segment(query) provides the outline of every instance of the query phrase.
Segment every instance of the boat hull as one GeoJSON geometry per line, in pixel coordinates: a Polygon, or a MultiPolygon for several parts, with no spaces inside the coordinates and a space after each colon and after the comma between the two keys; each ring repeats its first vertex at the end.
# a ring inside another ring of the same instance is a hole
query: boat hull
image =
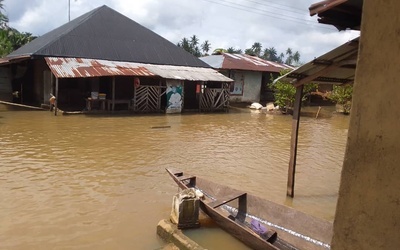
{"type": "MultiPolygon", "coordinates": [[[[232,194],[240,194],[241,191],[216,183],[211,182],[205,179],[184,174],[181,172],[167,169],[167,171],[180,188],[184,189],[194,187],[198,189],[204,193],[207,198],[200,201],[200,208],[223,229],[253,249],[330,249],[329,245],[332,235],[332,223],[326,221],[306,214],[288,207],[257,197],[248,193],[246,195],[246,217],[245,222],[257,218],[266,227],[271,230],[275,230],[278,234],[278,239],[271,244],[262,238],[248,227],[243,226],[243,223],[233,220],[231,215],[233,211],[228,211],[222,206],[216,208],[211,204],[215,204],[215,199],[232,196],[232,194]],[[192,177],[183,181],[185,178],[192,177]]],[[[238,198],[226,204],[233,207],[238,207],[238,198]]]]}

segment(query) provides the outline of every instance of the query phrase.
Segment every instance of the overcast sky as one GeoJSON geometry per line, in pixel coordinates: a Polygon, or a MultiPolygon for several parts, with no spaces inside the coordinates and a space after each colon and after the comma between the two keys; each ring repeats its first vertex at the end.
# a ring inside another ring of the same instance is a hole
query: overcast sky
{"type": "MultiPolygon", "coordinates": [[[[208,40],[211,45],[211,49],[232,47],[244,50],[251,47],[254,42],[260,42],[264,48],[275,47],[279,53],[284,52],[289,46],[294,51],[299,51],[302,62],[307,62],[360,35],[357,31],[339,31],[330,25],[319,24],[316,17],[310,17],[308,9],[310,5],[322,0],[70,0],[70,12],[71,20],[99,6],[106,5],[112,8],[162,36],[175,44],[184,37],[188,38],[195,34],[200,39],[200,43],[208,40]]],[[[42,35],[63,24],[68,22],[69,0],[3,0],[5,12],[9,18],[9,25],[22,32],[29,32],[36,36],[42,35]]]]}

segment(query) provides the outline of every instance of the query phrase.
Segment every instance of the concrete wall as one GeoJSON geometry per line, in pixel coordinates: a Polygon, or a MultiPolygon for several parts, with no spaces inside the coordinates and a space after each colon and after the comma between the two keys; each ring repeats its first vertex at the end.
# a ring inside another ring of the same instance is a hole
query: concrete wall
{"type": "Polygon", "coordinates": [[[400,17],[398,13],[400,9],[400,1],[396,0],[377,1],[373,0],[364,0],[363,16],[359,56],[354,87],[353,104],[351,114],[347,145],[343,167],[336,214],[334,222],[334,234],[332,242],[332,249],[400,249],[400,113],[400,77],[399,73],[400,43],[400,17]]]}
{"type": "Polygon", "coordinates": [[[248,71],[239,71],[239,70],[235,72],[235,81],[242,79],[243,79],[243,94],[241,95],[231,95],[230,100],[232,102],[259,102],[260,100],[260,94],[262,78],[262,73],[260,72],[248,71]]]}

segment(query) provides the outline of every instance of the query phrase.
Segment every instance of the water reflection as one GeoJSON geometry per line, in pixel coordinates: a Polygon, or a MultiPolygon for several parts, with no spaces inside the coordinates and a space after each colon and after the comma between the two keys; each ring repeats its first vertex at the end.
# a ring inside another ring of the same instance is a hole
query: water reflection
{"type": "MultiPolygon", "coordinates": [[[[285,197],[291,125],[291,117],[249,113],[137,116],[53,116],[46,112],[19,112],[0,112],[0,191],[2,199],[0,207],[0,242],[3,249],[32,249],[55,248],[80,249],[156,249],[164,244],[156,235],[155,230],[158,221],[169,216],[173,194],[178,190],[165,172],[166,167],[178,168],[243,190],[282,204],[286,204],[319,217],[332,220],[334,214],[349,117],[334,115],[329,118],[317,119],[310,117],[302,117],[300,128],[298,164],[297,168],[295,198],[290,200],[285,197]]],[[[244,247],[218,229],[213,227],[205,230],[190,232],[195,239],[206,239],[209,244],[231,244],[232,248],[243,249],[244,247]],[[221,237],[226,240],[218,243],[221,237]]]]}

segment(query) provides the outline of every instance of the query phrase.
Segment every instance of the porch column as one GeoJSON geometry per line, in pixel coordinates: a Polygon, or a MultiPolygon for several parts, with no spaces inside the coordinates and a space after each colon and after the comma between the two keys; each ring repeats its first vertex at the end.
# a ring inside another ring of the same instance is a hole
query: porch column
{"type": "Polygon", "coordinates": [[[59,88],[59,80],[60,79],[56,78],[55,97],[56,97],[55,106],[55,116],[57,116],[58,110],[58,99],[59,101],[58,97],[59,98],[58,94],[59,90],[58,92],[59,88]]]}
{"type": "Polygon", "coordinates": [[[303,86],[305,85],[301,85],[296,87],[296,91],[294,105],[292,123],[291,141],[290,150],[290,158],[288,171],[287,194],[287,196],[294,197],[294,188],[295,180],[296,162],[297,153],[298,133],[300,120],[301,102],[303,91],[303,86]]]}
{"type": "Polygon", "coordinates": [[[112,81],[112,111],[114,111],[115,105],[115,76],[113,76],[112,81]]]}

